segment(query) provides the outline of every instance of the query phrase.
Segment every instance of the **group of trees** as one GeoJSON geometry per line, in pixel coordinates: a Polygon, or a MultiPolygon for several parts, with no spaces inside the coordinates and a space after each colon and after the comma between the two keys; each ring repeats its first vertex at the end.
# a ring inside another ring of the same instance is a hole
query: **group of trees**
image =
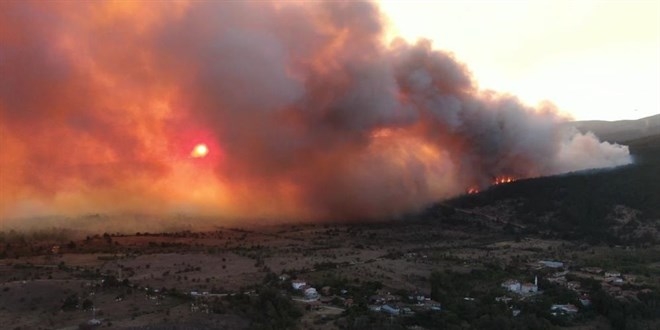
{"type": "Polygon", "coordinates": [[[289,297],[284,295],[279,289],[269,286],[264,285],[256,288],[257,295],[238,294],[227,296],[221,299],[214,301],[211,305],[211,310],[215,313],[225,313],[229,312],[243,317],[251,322],[251,329],[290,329],[295,328],[296,322],[302,315],[302,311],[296,306],[293,303],[289,297]]]}

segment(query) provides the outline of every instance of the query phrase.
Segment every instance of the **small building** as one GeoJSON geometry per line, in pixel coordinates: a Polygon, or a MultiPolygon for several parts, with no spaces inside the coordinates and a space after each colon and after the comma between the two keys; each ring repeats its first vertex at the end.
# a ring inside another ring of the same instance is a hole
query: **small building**
{"type": "Polygon", "coordinates": [[[507,280],[501,284],[501,287],[507,289],[508,291],[515,292],[520,292],[521,288],[521,284],[519,281],[513,280],[507,280]]]}
{"type": "Polygon", "coordinates": [[[332,295],[331,294],[331,287],[329,286],[323,286],[325,287],[321,288],[321,293],[326,296],[332,295]]]}
{"type": "Polygon", "coordinates": [[[301,290],[307,284],[305,281],[301,280],[293,280],[291,283],[293,289],[297,290],[301,290]]]}
{"type": "Polygon", "coordinates": [[[385,299],[383,296],[379,295],[373,295],[369,297],[369,302],[372,304],[376,304],[380,305],[385,303],[385,299]]]}
{"type": "Polygon", "coordinates": [[[591,305],[592,304],[590,298],[587,296],[583,296],[579,298],[579,300],[582,305],[582,306],[587,307],[591,305]]]}
{"type": "Polygon", "coordinates": [[[428,300],[430,301],[426,301],[425,305],[432,311],[440,311],[442,310],[441,305],[440,303],[432,300],[428,300]]]}
{"type": "Polygon", "coordinates": [[[304,295],[307,300],[315,300],[319,298],[319,295],[316,289],[312,287],[311,287],[304,289],[304,295]]]}
{"type": "Polygon", "coordinates": [[[368,308],[370,311],[376,312],[380,312],[382,307],[381,305],[369,305],[368,308]]]}
{"type": "Polygon", "coordinates": [[[596,267],[584,267],[580,269],[584,272],[585,272],[598,275],[599,274],[600,274],[604,271],[600,268],[596,267]]]}
{"type": "Polygon", "coordinates": [[[538,279],[539,278],[535,277],[535,283],[526,283],[522,284],[518,281],[513,280],[509,280],[502,283],[501,286],[511,292],[522,294],[529,294],[538,292],[538,279]]]}
{"type": "Polygon", "coordinates": [[[534,293],[538,292],[538,287],[536,284],[530,283],[525,283],[521,285],[520,292],[521,293],[525,294],[530,293],[534,293]]]}
{"type": "Polygon", "coordinates": [[[578,308],[575,306],[571,304],[555,304],[551,306],[551,310],[553,315],[564,314],[574,314],[578,312],[578,308]]]}
{"type": "Polygon", "coordinates": [[[392,315],[399,315],[400,313],[400,309],[397,308],[389,305],[382,305],[381,307],[381,311],[387,314],[392,315]]]}
{"type": "Polygon", "coordinates": [[[553,261],[541,260],[543,261],[539,261],[538,263],[545,267],[550,268],[563,268],[565,263],[557,261],[553,261]]]}
{"type": "Polygon", "coordinates": [[[571,281],[566,283],[566,287],[571,290],[576,291],[581,287],[581,286],[580,282],[575,281],[571,281]]]}
{"type": "Polygon", "coordinates": [[[619,272],[613,271],[607,271],[609,272],[605,272],[604,276],[607,277],[621,277],[621,274],[619,272]]]}

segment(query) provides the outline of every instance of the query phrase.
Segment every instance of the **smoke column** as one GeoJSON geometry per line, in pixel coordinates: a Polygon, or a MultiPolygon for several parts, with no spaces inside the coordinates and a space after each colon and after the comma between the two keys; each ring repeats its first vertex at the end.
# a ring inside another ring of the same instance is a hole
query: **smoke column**
{"type": "Polygon", "coordinates": [[[560,124],[567,120],[549,103],[530,108],[512,96],[479,89],[467,68],[449,53],[432,49],[431,41],[383,43],[385,24],[375,4],[351,1],[310,3],[284,2],[56,2],[0,1],[0,214],[4,220],[47,214],[82,214],[93,212],[185,213],[282,219],[362,219],[390,217],[417,210],[431,202],[466,192],[471,187],[485,188],[500,176],[524,178],[631,163],[627,147],[599,142],[595,136],[563,131],[560,124]],[[191,158],[191,152],[199,142],[208,146],[208,155],[191,158]]]}

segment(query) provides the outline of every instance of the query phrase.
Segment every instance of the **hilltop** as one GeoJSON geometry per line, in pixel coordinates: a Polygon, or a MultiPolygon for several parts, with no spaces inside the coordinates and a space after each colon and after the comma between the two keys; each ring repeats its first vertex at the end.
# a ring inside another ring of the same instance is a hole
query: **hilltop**
{"type": "Polygon", "coordinates": [[[586,240],[593,243],[602,242],[612,244],[652,244],[660,242],[660,189],[660,133],[627,142],[635,160],[634,164],[611,169],[581,171],[562,175],[516,181],[510,184],[495,186],[479,194],[461,196],[431,208],[430,214],[441,208],[452,208],[488,217],[509,225],[507,229],[519,235],[536,234],[567,239],[586,240]]]}
{"type": "Polygon", "coordinates": [[[567,124],[574,127],[583,133],[592,132],[602,140],[610,142],[623,143],[638,139],[649,136],[660,134],[660,114],[655,115],[635,120],[607,121],[578,121],[567,124]]]}

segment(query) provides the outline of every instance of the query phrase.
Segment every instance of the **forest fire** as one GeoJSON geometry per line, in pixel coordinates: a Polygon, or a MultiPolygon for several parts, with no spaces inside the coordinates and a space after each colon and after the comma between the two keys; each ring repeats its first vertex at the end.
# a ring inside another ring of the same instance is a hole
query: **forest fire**
{"type": "Polygon", "coordinates": [[[467,191],[467,193],[471,195],[472,194],[476,194],[480,192],[480,190],[478,188],[474,187],[470,187],[467,191]]]}
{"type": "Polygon", "coordinates": [[[516,178],[509,176],[501,176],[503,177],[498,177],[493,181],[493,185],[497,185],[509,183],[516,181],[516,178]]]}
{"type": "MultiPolygon", "coordinates": [[[[412,44],[400,39],[385,45],[386,24],[376,4],[358,1],[338,2],[197,1],[170,3],[132,2],[129,11],[113,2],[57,2],[5,1],[0,3],[0,166],[4,180],[0,186],[0,218],[16,218],[39,215],[109,212],[168,212],[290,219],[381,219],[415,211],[435,201],[462,194],[469,185],[491,183],[493,169],[521,178],[630,163],[628,147],[599,142],[596,136],[564,131],[562,125],[567,119],[549,102],[534,107],[521,103],[515,96],[480,90],[466,65],[425,39],[412,44]],[[172,155],[182,149],[182,158],[172,155]]],[[[514,182],[514,177],[496,178],[495,184],[514,182]]]]}

